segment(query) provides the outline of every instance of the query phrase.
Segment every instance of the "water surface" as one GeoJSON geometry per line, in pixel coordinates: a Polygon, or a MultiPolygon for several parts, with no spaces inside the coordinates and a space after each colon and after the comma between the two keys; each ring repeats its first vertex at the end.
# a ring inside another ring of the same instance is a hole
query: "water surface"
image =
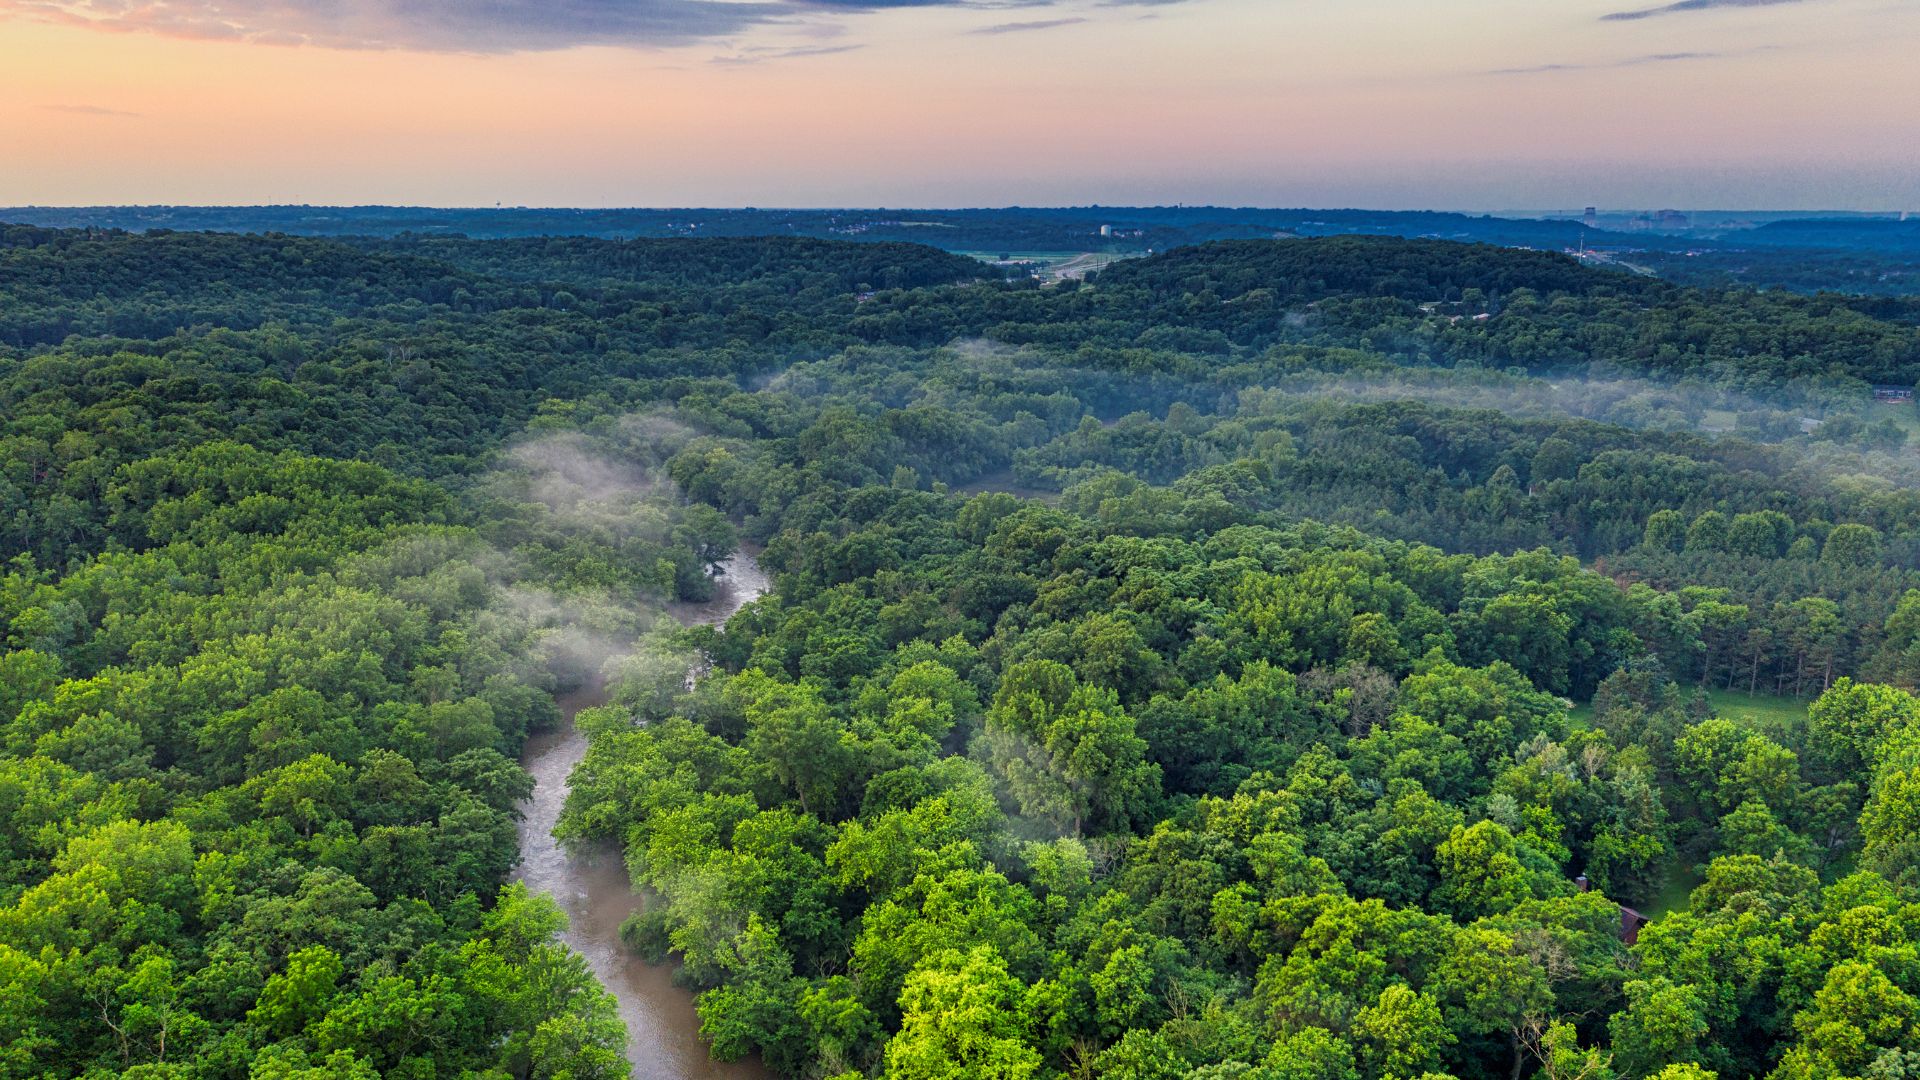
{"type": "MultiPolygon", "coordinates": [[[[586,753],[587,739],[573,727],[575,713],[605,703],[605,688],[594,685],[558,699],[563,719],[557,729],[528,738],[521,763],[534,775],[535,787],[518,828],[521,860],[513,875],[532,891],[551,893],[572,924],[562,939],[583,956],[604,987],[618,999],[618,1010],[629,1034],[628,1054],[635,1080],[765,1080],[771,1074],[754,1062],[724,1063],[713,1061],[698,1033],[699,1023],[691,993],[671,983],[671,967],[650,965],[626,949],[619,937],[619,927],[639,904],[618,851],[611,847],[571,857],[551,835],[565,805],[567,777],[586,753]]],[[[751,553],[743,551],[724,563],[715,598],[702,605],[675,605],[674,615],[686,624],[718,624],[768,590],[767,578],[751,553]]]]}

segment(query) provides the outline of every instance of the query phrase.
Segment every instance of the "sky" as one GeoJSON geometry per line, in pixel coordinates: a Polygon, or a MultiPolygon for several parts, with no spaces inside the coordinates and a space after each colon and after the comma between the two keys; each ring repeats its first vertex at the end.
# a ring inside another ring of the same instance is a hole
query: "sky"
{"type": "Polygon", "coordinates": [[[459,206],[962,206],[1197,203],[1500,210],[1602,208],[1920,209],[1920,0],[695,0],[0,0],[0,205],[366,203],[459,206]]]}

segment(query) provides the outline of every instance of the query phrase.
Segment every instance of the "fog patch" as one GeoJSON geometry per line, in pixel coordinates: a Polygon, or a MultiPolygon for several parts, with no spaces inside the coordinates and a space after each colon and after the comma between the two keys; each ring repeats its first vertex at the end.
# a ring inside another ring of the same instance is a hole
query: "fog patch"
{"type": "Polygon", "coordinates": [[[511,448],[505,456],[515,469],[504,479],[515,484],[521,492],[558,513],[573,513],[585,505],[620,502],[647,497],[658,487],[658,481],[643,468],[613,459],[597,451],[585,435],[578,433],[562,433],[511,448]]]}
{"type": "MultiPolygon", "coordinates": [[[[477,530],[458,558],[486,592],[484,619],[511,628],[520,648],[515,667],[553,691],[647,681],[641,674],[655,658],[679,668],[681,686],[696,657],[668,641],[682,626],[669,607],[674,581],[655,581],[653,571],[665,544],[671,549],[682,510],[680,494],[667,472],[667,462],[700,435],[693,426],[663,408],[597,418],[576,429],[534,432],[504,450],[472,490],[477,530]]],[[[414,561],[434,559],[435,551],[408,556],[414,561]]]]}

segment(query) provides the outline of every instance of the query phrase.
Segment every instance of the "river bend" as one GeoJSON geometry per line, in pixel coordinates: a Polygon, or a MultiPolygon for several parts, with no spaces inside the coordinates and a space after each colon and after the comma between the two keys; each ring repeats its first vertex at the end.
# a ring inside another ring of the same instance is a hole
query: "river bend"
{"type": "MultiPolygon", "coordinates": [[[[595,686],[558,699],[562,717],[559,728],[529,737],[521,760],[536,782],[518,829],[521,860],[513,875],[532,891],[551,893],[571,922],[562,939],[583,956],[604,987],[618,999],[618,1012],[627,1029],[633,1080],[763,1080],[771,1074],[753,1062],[723,1063],[710,1059],[690,993],[672,983],[670,966],[649,965],[624,947],[618,929],[639,904],[618,851],[611,848],[571,856],[551,835],[565,805],[568,776],[585,755],[588,740],[573,727],[575,713],[604,703],[605,689],[595,686]]],[[[674,615],[688,625],[718,624],[768,590],[768,580],[752,554],[743,550],[723,563],[714,599],[700,605],[674,605],[674,615]]]]}

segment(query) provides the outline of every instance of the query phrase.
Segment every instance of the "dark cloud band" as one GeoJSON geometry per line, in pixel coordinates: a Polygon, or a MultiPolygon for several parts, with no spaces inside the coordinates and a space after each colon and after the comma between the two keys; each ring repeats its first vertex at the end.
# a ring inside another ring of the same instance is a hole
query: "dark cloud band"
{"type": "Polygon", "coordinates": [[[1673,3],[1651,8],[1616,12],[1602,16],[1602,21],[1635,21],[1665,15],[1716,9],[1765,7],[1806,2],[1806,0],[1678,0],[1673,3]]]}
{"type": "Polygon", "coordinates": [[[845,14],[926,7],[997,8],[1045,6],[1054,0],[255,0],[0,0],[0,17],[23,17],[121,32],[146,32],[182,37],[360,48],[501,53],[594,45],[673,45],[724,37],[756,26],[823,14],[845,14]]]}

